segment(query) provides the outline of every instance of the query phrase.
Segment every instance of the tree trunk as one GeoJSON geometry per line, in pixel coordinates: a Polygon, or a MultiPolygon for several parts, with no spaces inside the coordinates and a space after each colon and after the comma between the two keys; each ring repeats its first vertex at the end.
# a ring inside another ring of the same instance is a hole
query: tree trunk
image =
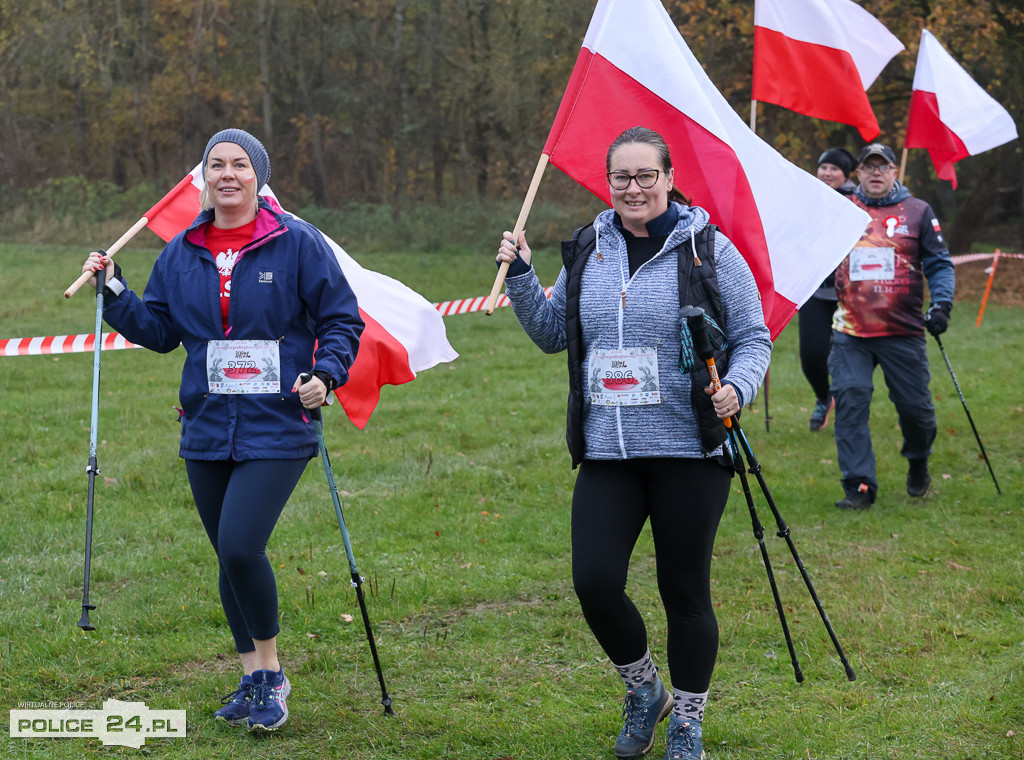
{"type": "Polygon", "coordinates": [[[274,140],[272,116],[271,82],[270,71],[270,31],[273,13],[276,0],[259,0],[257,11],[257,21],[259,36],[258,51],[262,97],[263,142],[269,153],[274,155],[274,140]],[[268,3],[271,7],[268,12],[268,3]]]}

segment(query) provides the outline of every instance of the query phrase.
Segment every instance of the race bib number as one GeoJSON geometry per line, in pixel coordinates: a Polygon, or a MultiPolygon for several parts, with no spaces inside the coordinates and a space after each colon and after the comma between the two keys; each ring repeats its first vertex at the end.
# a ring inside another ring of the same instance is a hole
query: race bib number
{"type": "Polygon", "coordinates": [[[620,349],[594,349],[591,353],[589,365],[591,403],[608,406],[626,406],[661,403],[658,369],[657,353],[655,348],[636,347],[620,349]]]}
{"type": "Polygon", "coordinates": [[[279,343],[273,340],[225,340],[208,342],[207,370],[210,394],[261,394],[280,393],[281,378],[279,343]]]}
{"type": "Polygon", "coordinates": [[[858,247],[851,250],[849,273],[851,281],[890,281],[895,279],[895,248],[877,247],[858,247]]]}

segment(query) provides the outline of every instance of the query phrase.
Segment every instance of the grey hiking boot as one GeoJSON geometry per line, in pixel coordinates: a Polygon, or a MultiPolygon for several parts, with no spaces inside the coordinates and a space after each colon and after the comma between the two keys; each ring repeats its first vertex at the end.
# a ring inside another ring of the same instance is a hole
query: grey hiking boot
{"type": "Polygon", "coordinates": [[[619,758],[639,758],[648,753],[653,745],[656,725],[668,715],[672,709],[674,702],[673,696],[657,677],[653,683],[642,684],[628,690],[623,707],[624,726],[617,739],[615,746],[615,755],[619,758]]]}
{"type": "Polygon", "coordinates": [[[915,497],[920,497],[925,495],[930,487],[931,479],[929,471],[927,458],[921,459],[909,460],[909,466],[906,485],[908,495],[915,497]]]}
{"type": "Polygon", "coordinates": [[[683,721],[673,715],[669,722],[667,737],[667,750],[664,760],[704,760],[705,756],[702,746],[702,724],[698,722],[683,721]]]}

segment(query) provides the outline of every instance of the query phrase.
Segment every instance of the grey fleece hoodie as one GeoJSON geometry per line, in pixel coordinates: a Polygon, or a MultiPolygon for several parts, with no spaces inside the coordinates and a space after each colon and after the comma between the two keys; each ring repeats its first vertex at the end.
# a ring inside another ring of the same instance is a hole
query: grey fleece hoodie
{"type": "MultiPolygon", "coordinates": [[[[680,340],[677,254],[692,256],[693,237],[709,223],[705,209],[676,204],[680,219],[660,252],[630,276],[625,238],[613,222],[614,210],[603,211],[594,222],[598,242],[582,273],[580,305],[583,328],[583,378],[588,377],[588,365],[593,348],[656,347],[662,399],[660,404],[621,407],[592,405],[585,382],[584,407],[586,459],[621,459],[643,457],[703,458],[697,420],[690,401],[690,376],[679,369],[680,340]]],[[[744,405],[752,401],[769,365],[772,346],[751,269],[731,242],[720,231],[715,238],[716,271],[723,305],[724,328],[728,342],[729,368],[723,383],[732,383],[744,405]]],[[[506,279],[506,291],[518,319],[529,337],[547,354],[566,350],[565,316],[566,272],[563,267],[548,301],[532,267],[529,272],[506,279]]]]}

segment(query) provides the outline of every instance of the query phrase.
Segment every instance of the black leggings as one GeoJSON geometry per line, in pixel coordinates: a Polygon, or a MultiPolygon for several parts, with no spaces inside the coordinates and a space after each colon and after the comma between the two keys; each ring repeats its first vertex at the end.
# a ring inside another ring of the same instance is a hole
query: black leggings
{"type": "Polygon", "coordinates": [[[837,302],[811,297],[799,308],[799,351],[802,370],[818,400],[827,400],[830,394],[829,387],[828,358],[831,344],[833,316],[837,302]]]}
{"type": "Polygon", "coordinates": [[[655,548],[658,585],[668,622],[668,663],[674,688],[699,694],[708,690],[717,655],[719,631],[711,600],[710,567],[715,536],[728,497],[732,471],[713,460],[649,458],[628,460],[584,460],[579,472],[573,496],[572,519],[572,580],[586,620],[610,660],[620,666],[641,660],[648,648],[646,628],[640,614],[625,592],[630,556],[646,520],[650,518],[655,548]]]}
{"type": "Polygon", "coordinates": [[[186,460],[186,470],[200,518],[217,555],[219,564],[219,588],[222,605],[235,642],[237,653],[254,652],[253,639],[264,640],[273,638],[279,633],[277,588],[272,567],[265,553],[270,536],[283,509],[306,466],[308,459],[280,459],[282,460],[216,461],[186,460]]]}

